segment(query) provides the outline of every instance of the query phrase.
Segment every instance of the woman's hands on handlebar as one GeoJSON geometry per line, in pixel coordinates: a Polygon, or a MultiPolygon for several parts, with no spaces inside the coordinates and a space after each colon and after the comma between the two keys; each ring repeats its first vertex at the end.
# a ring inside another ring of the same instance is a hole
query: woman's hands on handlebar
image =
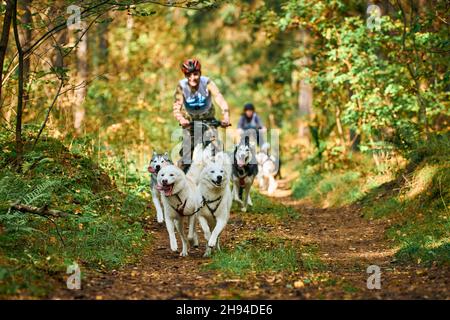
{"type": "Polygon", "coordinates": [[[194,122],[201,122],[205,124],[210,125],[217,128],[218,127],[226,128],[232,125],[228,122],[230,121],[224,121],[226,120],[219,121],[215,119],[211,120],[202,120],[190,121],[184,118],[179,121],[180,126],[181,126],[186,129],[194,125],[194,122]]]}

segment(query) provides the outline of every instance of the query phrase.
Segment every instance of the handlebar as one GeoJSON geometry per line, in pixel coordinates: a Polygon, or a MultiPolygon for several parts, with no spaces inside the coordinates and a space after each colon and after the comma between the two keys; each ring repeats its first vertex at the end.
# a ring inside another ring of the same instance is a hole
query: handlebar
{"type": "MultiPolygon", "coordinates": [[[[216,128],[220,127],[225,128],[231,126],[231,124],[224,125],[222,122],[216,119],[211,119],[213,120],[199,120],[191,121],[189,122],[189,126],[185,126],[185,128],[187,128],[191,127],[196,123],[201,123],[201,125],[211,126],[216,128]]],[[[179,124],[180,126],[182,125],[180,124],[179,124]]]]}

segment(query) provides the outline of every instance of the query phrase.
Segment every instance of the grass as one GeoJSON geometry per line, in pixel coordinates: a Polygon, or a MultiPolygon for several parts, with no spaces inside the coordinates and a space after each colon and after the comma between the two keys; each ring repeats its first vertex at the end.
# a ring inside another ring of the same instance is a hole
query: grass
{"type": "Polygon", "coordinates": [[[275,272],[288,271],[292,272],[297,270],[300,264],[297,252],[292,244],[286,243],[283,239],[271,236],[262,230],[257,230],[250,239],[240,242],[235,248],[221,251],[215,253],[212,258],[212,262],[207,267],[208,269],[219,270],[227,275],[243,276],[252,273],[260,273],[270,271],[275,272]]]}
{"type": "MultiPolygon", "coordinates": [[[[267,272],[294,272],[302,265],[298,251],[298,247],[289,241],[275,236],[272,236],[261,228],[248,235],[246,239],[237,244],[234,248],[216,252],[212,257],[212,262],[205,267],[210,270],[217,270],[229,276],[244,276],[251,273],[256,274],[267,272]]],[[[300,217],[298,211],[293,208],[272,200],[256,192],[252,192],[251,197],[254,204],[246,214],[240,214],[240,207],[237,203],[233,203],[232,211],[237,212],[245,219],[252,219],[256,218],[261,219],[268,223],[277,223],[281,220],[287,223],[300,217]]]]}
{"type": "Polygon", "coordinates": [[[324,266],[316,254],[317,248],[310,246],[301,246],[297,243],[287,239],[271,235],[260,229],[250,235],[251,237],[238,243],[234,248],[217,252],[212,257],[212,262],[206,266],[207,269],[220,271],[227,276],[237,276],[242,277],[251,274],[259,274],[267,272],[294,272],[301,269],[311,272],[319,270],[323,270],[324,266]]]}
{"type": "Polygon", "coordinates": [[[316,204],[328,207],[339,207],[358,203],[362,207],[365,218],[375,219],[389,219],[391,226],[387,232],[387,237],[393,240],[398,250],[396,254],[397,260],[403,263],[416,263],[429,265],[433,263],[450,264],[450,213],[449,209],[450,197],[450,140],[449,136],[432,136],[429,140],[418,145],[406,155],[408,162],[405,168],[395,168],[390,172],[378,173],[374,165],[369,162],[362,156],[351,158],[352,163],[334,167],[332,171],[323,171],[320,164],[303,165],[300,169],[301,174],[299,180],[293,185],[293,194],[296,198],[309,200],[316,204]]]}
{"type": "Polygon", "coordinates": [[[396,192],[388,192],[382,197],[371,196],[366,201],[365,216],[378,218],[382,217],[391,219],[393,224],[387,233],[388,237],[394,240],[399,249],[395,257],[401,262],[412,262],[427,265],[434,263],[443,264],[450,264],[450,213],[448,205],[450,201],[450,192],[448,187],[450,183],[450,152],[447,139],[432,140],[425,146],[419,147],[417,151],[411,155],[411,164],[408,171],[402,172],[396,182],[396,192]]]}
{"type": "MultiPolygon", "coordinates": [[[[289,206],[284,205],[280,202],[274,201],[267,197],[255,191],[251,191],[251,198],[254,206],[248,206],[248,213],[258,215],[269,215],[277,218],[278,219],[285,219],[287,218],[296,220],[300,218],[298,211],[293,208],[289,206]]],[[[240,207],[237,202],[233,202],[232,211],[236,212],[240,212],[240,207]]]]}
{"type": "Polygon", "coordinates": [[[300,168],[300,177],[293,185],[293,197],[297,199],[305,199],[309,200],[315,204],[327,207],[337,207],[351,204],[363,198],[369,192],[381,184],[384,180],[380,177],[374,177],[375,168],[368,163],[368,157],[361,155],[352,157],[350,162],[342,166],[338,166],[332,170],[323,170],[321,163],[311,164],[303,164],[300,168]],[[373,179],[368,180],[369,176],[373,179]]]}
{"type": "Polygon", "coordinates": [[[110,270],[135,261],[150,239],[144,229],[146,221],[149,217],[144,212],[146,204],[137,187],[124,190],[116,185],[99,165],[80,153],[73,154],[58,140],[44,138],[32,152],[27,142],[23,173],[17,173],[9,164],[14,155],[13,143],[10,136],[0,136],[0,143],[0,225],[0,296],[16,295],[41,297],[46,295],[55,281],[62,285],[66,267],[76,260],[82,270],[110,270]],[[67,218],[56,218],[53,222],[41,216],[17,212],[8,209],[8,203],[17,202],[39,207],[47,205],[51,208],[73,213],[67,218]]]}
{"type": "Polygon", "coordinates": [[[322,271],[326,268],[325,264],[321,261],[317,254],[318,249],[316,246],[310,245],[308,246],[304,246],[302,250],[302,258],[301,260],[303,268],[304,269],[310,272],[322,271]]]}
{"type": "Polygon", "coordinates": [[[213,258],[213,262],[208,267],[209,269],[221,271],[228,275],[233,275],[242,276],[251,273],[259,273],[269,271],[275,272],[286,271],[296,271],[298,267],[298,261],[297,254],[294,248],[281,246],[277,248],[273,248],[269,250],[262,251],[258,249],[244,246],[239,246],[233,250],[223,251],[216,253],[213,258]]]}

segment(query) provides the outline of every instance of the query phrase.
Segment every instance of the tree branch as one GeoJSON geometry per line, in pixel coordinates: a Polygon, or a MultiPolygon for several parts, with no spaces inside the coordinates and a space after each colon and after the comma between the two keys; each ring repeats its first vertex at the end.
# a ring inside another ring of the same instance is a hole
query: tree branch
{"type": "Polygon", "coordinates": [[[41,207],[41,208],[23,204],[15,203],[17,204],[12,204],[10,208],[17,211],[24,213],[30,213],[42,216],[48,217],[52,217],[56,218],[61,217],[66,217],[70,215],[71,214],[61,211],[47,208],[47,206],[41,207]]]}
{"type": "MultiPolygon", "coordinates": [[[[45,41],[50,37],[60,31],[67,27],[66,21],[58,25],[49,30],[45,33],[30,46],[24,53],[24,59],[26,59],[45,41]]],[[[121,4],[111,0],[107,0],[92,7],[90,7],[81,12],[81,18],[87,18],[94,13],[90,12],[104,5],[110,5],[105,9],[104,13],[116,7],[121,6],[125,6],[125,4],[121,4]]],[[[187,6],[182,6],[178,5],[180,2],[175,2],[171,4],[156,1],[146,0],[138,1],[137,0],[137,4],[151,3],[157,5],[168,7],[174,7],[191,10],[201,10],[210,7],[200,8],[187,6]]],[[[5,76],[0,85],[3,86],[13,73],[18,66],[17,64],[13,66],[11,70],[9,69],[18,53],[16,53],[9,65],[5,76]]],[[[184,3],[187,1],[184,1],[180,3],[184,3]]]]}

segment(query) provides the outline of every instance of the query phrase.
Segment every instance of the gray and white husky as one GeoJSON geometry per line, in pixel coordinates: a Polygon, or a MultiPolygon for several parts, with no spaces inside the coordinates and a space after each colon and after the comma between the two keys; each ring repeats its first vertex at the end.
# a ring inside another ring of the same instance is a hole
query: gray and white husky
{"type": "Polygon", "coordinates": [[[148,166],[148,170],[151,174],[151,179],[150,186],[153,204],[154,204],[156,211],[157,222],[161,224],[164,222],[164,213],[160,202],[161,196],[161,192],[157,188],[157,176],[160,170],[164,167],[173,164],[169,157],[167,151],[163,154],[159,154],[154,151],[151,159],[148,166]]]}
{"type": "Polygon", "coordinates": [[[240,144],[235,147],[233,159],[232,174],[233,186],[234,200],[240,203],[242,212],[247,212],[247,205],[253,206],[250,196],[250,189],[254,180],[258,173],[258,165],[255,156],[254,146],[250,145],[250,140],[247,135],[244,140],[240,142],[240,144]]]}

